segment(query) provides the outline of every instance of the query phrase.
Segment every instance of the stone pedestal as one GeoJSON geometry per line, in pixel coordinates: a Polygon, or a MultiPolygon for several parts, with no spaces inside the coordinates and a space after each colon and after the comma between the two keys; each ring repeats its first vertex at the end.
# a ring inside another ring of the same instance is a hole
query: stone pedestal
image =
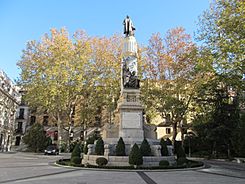
{"type": "Polygon", "coordinates": [[[143,125],[143,107],[140,102],[140,90],[138,89],[124,89],[123,88],[121,97],[120,102],[118,105],[119,117],[119,137],[121,137],[124,139],[138,139],[143,140],[144,136],[143,125]]]}

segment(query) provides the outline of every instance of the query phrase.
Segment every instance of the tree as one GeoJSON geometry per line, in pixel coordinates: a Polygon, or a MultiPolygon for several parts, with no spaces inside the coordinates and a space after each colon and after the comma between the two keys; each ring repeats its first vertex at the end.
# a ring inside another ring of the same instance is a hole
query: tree
{"type": "Polygon", "coordinates": [[[143,163],[143,157],[139,148],[137,144],[135,143],[132,148],[129,155],[129,164],[132,165],[136,165],[136,166],[144,164],[143,163]]]}
{"type": "Polygon", "coordinates": [[[244,28],[245,24],[244,19],[244,13],[245,5],[244,1],[230,0],[217,0],[212,3],[210,9],[206,11],[200,16],[199,21],[199,28],[197,34],[197,39],[203,42],[203,45],[211,50],[213,55],[215,59],[213,65],[219,73],[226,73],[237,78],[238,80],[241,79],[245,69],[244,60],[245,50],[244,46],[245,40],[245,32],[244,28]]]}
{"type": "Polygon", "coordinates": [[[34,41],[28,42],[27,46],[23,53],[22,59],[17,63],[21,70],[21,76],[19,83],[26,91],[26,100],[31,107],[38,107],[40,113],[46,112],[51,116],[55,118],[59,133],[58,140],[60,142],[63,129],[72,132],[73,124],[81,126],[86,130],[89,124],[95,121],[96,116],[102,116],[100,113],[104,111],[108,111],[112,105],[112,99],[117,99],[119,95],[120,79],[120,57],[121,37],[115,35],[110,38],[96,38],[89,37],[82,31],[75,33],[73,39],[69,39],[68,32],[64,29],[59,30],[52,29],[50,35],[46,34],[40,42],[34,41]],[[73,123],[74,113],[76,117],[76,122],[73,123]],[[77,113],[75,113],[75,108],[77,113]]]}
{"type": "Polygon", "coordinates": [[[144,139],[140,146],[140,151],[142,155],[143,156],[151,156],[151,148],[147,140],[148,139],[144,139]]]}
{"type": "Polygon", "coordinates": [[[125,156],[126,155],[125,150],[125,144],[122,137],[120,137],[118,142],[116,146],[116,156],[125,156]]]}
{"type": "Polygon", "coordinates": [[[145,76],[144,83],[142,86],[142,99],[146,105],[146,109],[152,111],[153,103],[155,108],[154,110],[173,127],[173,141],[174,143],[177,133],[177,128],[181,128],[187,117],[191,112],[193,108],[193,100],[196,94],[196,90],[204,80],[203,73],[197,72],[197,65],[200,59],[197,48],[191,40],[190,35],[186,34],[184,29],[180,27],[168,31],[166,36],[164,39],[160,37],[160,34],[154,34],[149,41],[149,45],[144,56],[144,72],[143,76],[145,76]]]}
{"type": "Polygon", "coordinates": [[[89,55],[91,51],[88,43],[88,39],[86,35],[83,35],[79,40],[75,39],[75,44],[69,38],[68,33],[64,28],[59,31],[55,29],[51,29],[51,35],[46,34],[40,42],[34,41],[27,42],[27,46],[23,53],[22,59],[17,63],[21,70],[21,78],[19,82],[22,87],[26,90],[25,99],[31,107],[38,107],[43,112],[45,111],[55,118],[57,123],[59,136],[58,137],[59,143],[61,139],[61,130],[68,126],[71,126],[71,121],[73,109],[79,98],[78,97],[83,95],[83,91],[89,82],[89,77],[86,71],[88,68],[89,55]]]}
{"type": "Polygon", "coordinates": [[[214,157],[219,156],[225,156],[221,154],[228,153],[226,154],[229,158],[231,156],[232,146],[232,136],[237,128],[239,124],[239,116],[240,112],[239,108],[239,95],[237,95],[235,90],[232,90],[229,84],[229,80],[223,76],[217,75],[214,79],[209,81],[209,84],[205,85],[203,90],[201,90],[201,96],[203,97],[197,99],[200,106],[205,110],[196,117],[195,121],[193,128],[197,132],[201,145],[203,143],[202,150],[208,150],[214,157]],[[204,91],[206,93],[202,93],[204,91]]]}
{"type": "Polygon", "coordinates": [[[48,143],[48,138],[46,136],[43,126],[38,123],[35,123],[27,132],[27,133],[23,138],[24,143],[27,144],[28,148],[32,151],[36,152],[43,151],[46,147],[48,143]]]}
{"type": "Polygon", "coordinates": [[[245,134],[244,136],[245,128],[245,113],[241,113],[241,115],[239,123],[235,130],[232,133],[232,146],[234,149],[235,155],[239,156],[240,157],[245,157],[245,134]]]}

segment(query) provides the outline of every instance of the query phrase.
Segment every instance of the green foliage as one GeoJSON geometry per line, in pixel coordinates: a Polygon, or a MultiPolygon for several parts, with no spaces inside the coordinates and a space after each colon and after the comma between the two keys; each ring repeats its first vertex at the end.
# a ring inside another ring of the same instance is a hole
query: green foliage
{"type": "Polygon", "coordinates": [[[209,10],[205,11],[199,20],[198,39],[204,42],[204,45],[210,49],[215,57],[214,64],[220,72],[225,73],[227,72],[240,75],[240,80],[244,70],[244,57],[245,53],[244,44],[244,38],[245,32],[244,28],[245,24],[244,19],[244,13],[245,5],[244,1],[234,0],[217,0],[212,3],[209,10]]]}
{"type": "Polygon", "coordinates": [[[227,76],[216,76],[215,79],[205,86],[205,90],[208,95],[206,95],[199,99],[199,104],[201,104],[202,108],[209,109],[209,111],[206,111],[205,114],[197,116],[194,122],[193,127],[198,136],[199,142],[199,151],[208,151],[214,157],[230,157],[232,153],[236,153],[236,149],[240,149],[233,144],[236,142],[234,135],[235,135],[235,131],[240,129],[239,126],[240,117],[239,116],[240,112],[239,108],[239,95],[231,97],[230,94],[229,87],[231,84],[227,76]],[[208,103],[209,107],[206,104],[208,103]]]}
{"type": "Polygon", "coordinates": [[[38,123],[35,123],[27,132],[25,136],[23,138],[24,143],[27,144],[28,148],[32,151],[36,152],[43,151],[47,146],[49,142],[49,138],[47,138],[44,130],[43,126],[38,123]]]}
{"type": "Polygon", "coordinates": [[[72,152],[71,156],[71,160],[73,157],[79,157],[80,159],[81,155],[81,148],[80,144],[77,143],[75,146],[75,147],[72,152]]]}
{"type": "Polygon", "coordinates": [[[148,139],[144,139],[140,146],[140,151],[143,157],[144,156],[151,156],[151,149],[149,144],[147,140],[148,139]]]}
{"type": "Polygon", "coordinates": [[[168,138],[166,140],[166,145],[172,145],[172,141],[168,138]]]}
{"type": "Polygon", "coordinates": [[[141,165],[143,164],[143,157],[139,148],[137,144],[135,143],[132,148],[129,155],[129,164],[132,165],[138,165],[136,166],[141,165]]]}
{"type": "Polygon", "coordinates": [[[161,155],[164,156],[168,156],[168,150],[166,142],[163,138],[160,140],[161,150],[161,155]]]}
{"type": "Polygon", "coordinates": [[[62,141],[61,144],[60,151],[62,152],[66,152],[67,150],[67,143],[62,141]]]}
{"type": "Polygon", "coordinates": [[[83,152],[85,154],[87,154],[88,150],[88,145],[90,144],[94,144],[94,141],[98,139],[97,138],[94,134],[93,136],[91,136],[87,139],[85,145],[84,143],[83,152]]]}
{"type": "Polygon", "coordinates": [[[125,144],[122,137],[120,137],[118,142],[116,146],[116,155],[119,156],[125,156],[126,155],[125,150],[125,144]]]}
{"type": "Polygon", "coordinates": [[[170,164],[169,165],[169,161],[165,160],[162,160],[159,162],[159,166],[169,166],[170,164]]]}
{"type": "Polygon", "coordinates": [[[181,144],[181,142],[179,142],[175,141],[175,152],[176,150],[177,159],[182,158],[186,158],[186,155],[184,150],[181,144]]]}
{"type": "Polygon", "coordinates": [[[181,157],[177,159],[177,165],[186,165],[188,161],[185,157],[181,157]]]}
{"type": "Polygon", "coordinates": [[[245,113],[242,113],[241,116],[240,121],[238,125],[234,131],[233,130],[232,137],[232,145],[234,149],[235,155],[241,157],[245,157],[245,133],[244,135],[245,129],[245,113]]]}
{"type": "Polygon", "coordinates": [[[96,159],[96,164],[99,166],[103,166],[107,165],[108,161],[107,159],[103,157],[100,157],[96,159]]]}
{"type": "Polygon", "coordinates": [[[96,141],[95,148],[95,153],[98,155],[104,155],[104,140],[103,142],[102,138],[100,138],[96,141]]]}
{"type": "Polygon", "coordinates": [[[81,164],[81,158],[78,156],[74,156],[72,157],[71,158],[71,163],[77,164],[81,164]]]}

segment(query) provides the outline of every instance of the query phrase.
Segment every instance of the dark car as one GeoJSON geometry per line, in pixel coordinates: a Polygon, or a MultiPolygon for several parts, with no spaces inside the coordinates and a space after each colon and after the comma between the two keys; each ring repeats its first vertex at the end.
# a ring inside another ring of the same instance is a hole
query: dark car
{"type": "Polygon", "coordinates": [[[47,154],[54,155],[58,155],[59,154],[59,150],[57,146],[58,145],[50,145],[44,150],[44,154],[47,155],[47,154]]]}

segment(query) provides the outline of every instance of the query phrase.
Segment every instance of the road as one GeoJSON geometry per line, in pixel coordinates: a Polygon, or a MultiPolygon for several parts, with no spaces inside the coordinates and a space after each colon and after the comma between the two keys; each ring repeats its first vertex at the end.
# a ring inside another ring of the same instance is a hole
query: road
{"type": "Polygon", "coordinates": [[[228,184],[232,183],[237,184],[245,184],[245,164],[240,164],[228,162],[214,161],[204,161],[209,166],[206,168],[192,170],[170,171],[153,171],[155,172],[147,171],[130,172],[126,171],[104,171],[67,168],[54,166],[52,163],[56,160],[64,156],[65,155],[55,156],[46,156],[38,154],[28,153],[16,153],[12,154],[6,153],[0,153],[0,184],[6,183],[7,184],[12,184],[16,183],[21,184],[181,184],[179,183],[188,184],[228,184]]]}

